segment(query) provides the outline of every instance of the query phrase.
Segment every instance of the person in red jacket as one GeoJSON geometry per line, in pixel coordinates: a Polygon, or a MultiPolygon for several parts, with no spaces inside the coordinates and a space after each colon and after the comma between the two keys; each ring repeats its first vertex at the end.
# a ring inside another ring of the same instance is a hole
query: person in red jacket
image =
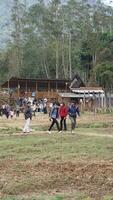
{"type": "Polygon", "coordinates": [[[60,104],[59,112],[60,120],[60,129],[62,132],[63,126],[64,124],[64,130],[66,131],[67,130],[66,119],[68,112],[67,106],[66,106],[64,102],[60,104]]]}

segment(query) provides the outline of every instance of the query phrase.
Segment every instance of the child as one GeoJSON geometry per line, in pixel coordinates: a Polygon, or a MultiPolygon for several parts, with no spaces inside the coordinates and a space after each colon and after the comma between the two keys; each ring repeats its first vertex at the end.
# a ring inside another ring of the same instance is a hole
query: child
{"type": "Polygon", "coordinates": [[[13,109],[10,110],[10,114],[11,120],[13,118],[14,114],[14,113],[13,109]]]}

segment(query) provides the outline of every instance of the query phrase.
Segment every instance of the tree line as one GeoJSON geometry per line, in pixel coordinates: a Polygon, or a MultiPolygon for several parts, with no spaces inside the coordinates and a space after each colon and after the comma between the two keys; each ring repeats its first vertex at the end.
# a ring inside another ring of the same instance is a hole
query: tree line
{"type": "Polygon", "coordinates": [[[44,0],[36,0],[29,7],[27,6],[28,0],[12,0],[11,13],[10,26],[11,30],[9,39],[5,48],[0,51],[0,69],[1,73],[0,76],[1,82],[13,76],[28,78],[41,78],[72,79],[75,73],[78,73],[86,84],[91,86],[96,85],[101,86],[108,90],[112,90],[113,86],[113,8],[109,6],[104,5],[101,1],[97,1],[95,5],[91,4],[89,0],[67,0],[65,4],[58,0],[52,0],[46,4],[44,0]]]}

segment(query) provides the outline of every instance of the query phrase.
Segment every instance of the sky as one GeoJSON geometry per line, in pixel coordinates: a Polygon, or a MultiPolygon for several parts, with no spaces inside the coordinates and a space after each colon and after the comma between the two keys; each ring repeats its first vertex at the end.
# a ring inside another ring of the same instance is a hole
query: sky
{"type": "Polygon", "coordinates": [[[101,0],[106,4],[112,6],[113,6],[113,0],[101,0]]]}
{"type": "MultiPolygon", "coordinates": [[[[0,49],[3,48],[3,45],[4,47],[8,38],[7,36],[9,31],[10,32],[10,24],[9,20],[10,20],[9,18],[10,14],[11,2],[14,0],[0,0],[0,49]],[[9,26],[7,26],[8,24],[9,26]],[[8,27],[8,29],[6,28],[8,27]]],[[[113,0],[102,0],[102,2],[106,4],[106,5],[113,6],[113,0]]],[[[36,0],[27,0],[27,2],[32,2],[32,3],[36,0]]],[[[97,0],[91,0],[90,1],[94,2],[97,0]]],[[[49,1],[51,0],[45,0],[45,2],[49,1]]],[[[62,0],[64,1],[66,0],[62,0]]]]}

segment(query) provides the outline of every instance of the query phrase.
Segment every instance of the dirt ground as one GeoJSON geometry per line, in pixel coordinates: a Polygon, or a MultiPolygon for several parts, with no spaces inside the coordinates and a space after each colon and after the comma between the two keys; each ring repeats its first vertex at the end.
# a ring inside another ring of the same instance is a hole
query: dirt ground
{"type": "Polygon", "coordinates": [[[45,192],[49,194],[54,193],[61,193],[65,191],[69,191],[74,192],[78,191],[83,191],[89,196],[96,200],[100,200],[104,195],[108,194],[113,195],[113,163],[101,162],[93,162],[89,161],[89,162],[84,161],[76,163],[70,162],[63,163],[41,162],[32,163],[28,162],[20,162],[13,160],[5,160],[0,163],[0,187],[2,190],[1,197],[6,193],[10,195],[23,195],[34,192],[38,193],[45,192]],[[16,170],[16,165],[20,165],[21,171],[16,170]],[[21,184],[21,183],[26,184],[26,187],[21,184]],[[30,183],[31,179],[32,176],[32,183],[30,183]],[[13,181],[11,180],[13,176],[13,181]]]}
{"type": "MultiPolygon", "coordinates": [[[[69,161],[60,162],[56,160],[55,162],[49,161],[43,161],[35,159],[32,163],[32,160],[24,160],[24,161],[12,158],[8,159],[5,158],[0,160],[0,193],[1,199],[6,195],[31,195],[32,193],[36,193],[38,197],[38,195],[43,192],[50,195],[61,193],[71,195],[63,198],[67,200],[71,200],[78,199],[74,195],[76,196],[76,191],[83,192],[89,197],[95,200],[102,200],[104,196],[109,195],[113,197],[113,160],[106,160],[100,159],[102,160],[81,159],[69,161]]],[[[80,117],[77,122],[78,122],[79,126],[84,123],[108,122],[113,123],[113,118],[112,114],[100,115],[87,114],[80,117]]],[[[3,117],[0,121],[0,128],[15,127],[22,128],[24,123],[24,119],[22,115],[19,119],[13,118],[15,119],[9,119],[7,120],[3,117]]],[[[48,116],[41,114],[32,119],[32,127],[41,126],[49,126],[50,122],[49,121],[48,116]]],[[[40,131],[37,131],[38,135],[40,131]]]]}

